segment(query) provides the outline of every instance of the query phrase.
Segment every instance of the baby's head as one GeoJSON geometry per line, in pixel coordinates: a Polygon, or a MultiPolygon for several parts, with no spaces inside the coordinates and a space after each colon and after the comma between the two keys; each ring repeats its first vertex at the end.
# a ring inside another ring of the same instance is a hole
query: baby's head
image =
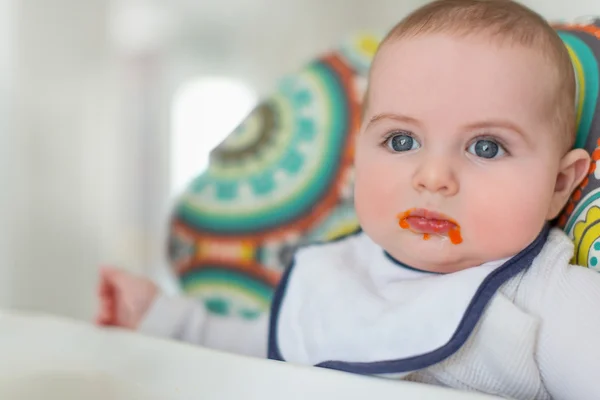
{"type": "Polygon", "coordinates": [[[589,167],[589,156],[584,150],[571,150],[575,134],[575,78],[567,49],[553,29],[538,15],[521,5],[507,0],[440,0],[422,7],[400,22],[385,38],[374,59],[365,103],[363,124],[357,140],[355,198],[357,214],[364,231],[396,259],[418,268],[440,272],[451,272],[514,255],[530,244],[541,231],[545,223],[558,215],[573,190],[585,176],[589,167]]]}

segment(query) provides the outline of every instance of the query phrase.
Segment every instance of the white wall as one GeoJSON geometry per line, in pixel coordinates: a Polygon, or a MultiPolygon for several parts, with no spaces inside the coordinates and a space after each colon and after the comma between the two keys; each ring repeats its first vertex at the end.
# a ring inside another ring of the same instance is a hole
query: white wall
{"type": "Polygon", "coordinates": [[[11,277],[12,270],[10,267],[13,263],[10,231],[13,202],[13,196],[11,192],[16,185],[8,185],[12,180],[10,175],[12,160],[11,142],[13,137],[12,120],[12,91],[14,36],[14,30],[13,17],[15,13],[13,0],[0,0],[0,181],[1,185],[0,194],[0,306],[9,305],[12,296],[11,277]]]}
{"type": "Polygon", "coordinates": [[[522,3],[533,9],[551,21],[572,21],[577,18],[593,15],[598,16],[600,15],[600,1],[596,0],[518,0],[522,3]]]}
{"type": "Polygon", "coordinates": [[[13,180],[10,185],[15,189],[17,210],[10,229],[13,238],[10,286],[12,290],[10,304],[17,308],[39,309],[79,317],[92,315],[95,271],[104,249],[99,238],[115,217],[112,206],[117,202],[113,195],[97,192],[96,186],[106,188],[105,182],[114,170],[115,154],[119,154],[119,146],[115,138],[115,115],[110,114],[110,58],[106,40],[106,3],[101,1],[54,0],[51,7],[46,1],[15,1],[18,10],[5,16],[15,21],[16,33],[13,86],[16,94],[14,106],[15,114],[14,125],[16,130],[10,147],[13,155],[13,180]]]}

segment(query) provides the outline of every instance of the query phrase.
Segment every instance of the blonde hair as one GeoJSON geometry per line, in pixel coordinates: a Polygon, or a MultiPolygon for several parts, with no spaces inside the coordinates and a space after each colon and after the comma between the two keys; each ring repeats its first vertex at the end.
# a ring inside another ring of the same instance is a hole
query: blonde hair
{"type": "MultiPolygon", "coordinates": [[[[395,26],[384,39],[379,48],[389,41],[415,37],[426,34],[445,33],[456,35],[488,34],[496,41],[520,45],[540,51],[555,69],[556,82],[550,83],[555,85],[551,108],[561,139],[566,147],[571,148],[575,140],[576,121],[575,108],[576,83],[572,64],[566,47],[556,32],[543,17],[523,5],[510,0],[436,0],[414,11],[395,26]]],[[[367,88],[365,98],[367,101],[369,92],[367,88]]],[[[363,113],[367,106],[365,101],[363,113]]]]}

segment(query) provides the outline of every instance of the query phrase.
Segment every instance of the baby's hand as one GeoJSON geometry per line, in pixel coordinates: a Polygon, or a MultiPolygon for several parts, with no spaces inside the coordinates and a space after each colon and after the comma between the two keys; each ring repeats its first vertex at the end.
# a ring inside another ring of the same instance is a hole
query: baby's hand
{"type": "Polygon", "coordinates": [[[100,281],[98,289],[99,303],[99,309],[96,321],[98,325],[109,326],[114,326],[131,329],[136,329],[150,307],[158,292],[158,288],[153,282],[148,279],[131,274],[124,271],[108,267],[103,267],[100,272],[100,281]]]}

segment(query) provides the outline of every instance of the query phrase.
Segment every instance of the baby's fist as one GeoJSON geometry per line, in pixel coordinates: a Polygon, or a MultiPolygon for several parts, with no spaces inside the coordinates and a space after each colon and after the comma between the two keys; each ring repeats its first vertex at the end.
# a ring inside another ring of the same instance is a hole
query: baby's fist
{"type": "Polygon", "coordinates": [[[155,298],[158,292],[158,288],[153,282],[148,279],[134,275],[124,271],[109,267],[105,267],[100,270],[100,280],[98,289],[99,303],[99,309],[96,321],[99,325],[108,326],[114,326],[131,329],[136,329],[142,320],[155,298]]]}

